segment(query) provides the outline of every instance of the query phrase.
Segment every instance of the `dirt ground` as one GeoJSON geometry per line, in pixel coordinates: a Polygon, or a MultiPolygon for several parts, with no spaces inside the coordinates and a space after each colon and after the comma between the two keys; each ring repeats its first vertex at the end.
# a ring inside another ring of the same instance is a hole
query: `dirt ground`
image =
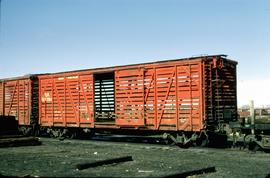
{"type": "Polygon", "coordinates": [[[162,177],[193,170],[215,166],[217,172],[198,175],[191,177],[207,177],[211,178],[222,177],[265,177],[270,174],[270,154],[261,152],[253,153],[247,150],[230,149],[196,148],[182,149],[174,146],[140,143],[118,142],[87,140],[66,140],[60,141],[57,139],[41,138],[42,145],[38,146],[31,146],[4,148],[0,148],[0,174],[3,176],[15,176],[22,177],[27,176],[50,177],[162,177]],[[119,157],[132,155],[133,161],[125,162],[81,170],[76,169],[76,164],[119,157]]]}

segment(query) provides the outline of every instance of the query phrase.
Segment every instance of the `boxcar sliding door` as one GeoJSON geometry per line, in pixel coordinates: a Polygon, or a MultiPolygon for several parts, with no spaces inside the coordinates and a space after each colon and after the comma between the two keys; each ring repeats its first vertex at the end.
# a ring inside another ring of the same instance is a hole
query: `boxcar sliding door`
{"type": "Polygon", "coordinates": [[[116,125],[123,126],[142,126],[145,124],[144,117],[144,72],[143,68],[129,68],[131,69],[116,70],[115,73],[115,96],[116,114],[117,118],[116,119],[116,125]]]}

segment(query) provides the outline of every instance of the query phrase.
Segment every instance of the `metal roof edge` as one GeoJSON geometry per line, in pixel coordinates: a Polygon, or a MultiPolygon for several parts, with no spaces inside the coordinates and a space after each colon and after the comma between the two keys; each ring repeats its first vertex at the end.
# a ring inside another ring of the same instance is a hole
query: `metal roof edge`
{"type": "Polygon", "coordinates": [[[184,58],[172,59],[159,60],[151,62],[141,63],[132,64],[122,65],[110,66],[106,67],[90,68],[77,70],[65,71],[61,72],[57,72],[47,73],[43,75],[56,75],[66,73],[81,72],[91,70],[101,70],[117,68],[122,67],[130,67],[138,65],[156,64],[170,62],[190,60],[197,60],[201,58],[206,58],[221,57],[229,61],[237,64],[237,61],[232,60],[225,58],[228,56],[224,54],[219,54],[215,55],[201,55],[189,57],[184,58]]]}

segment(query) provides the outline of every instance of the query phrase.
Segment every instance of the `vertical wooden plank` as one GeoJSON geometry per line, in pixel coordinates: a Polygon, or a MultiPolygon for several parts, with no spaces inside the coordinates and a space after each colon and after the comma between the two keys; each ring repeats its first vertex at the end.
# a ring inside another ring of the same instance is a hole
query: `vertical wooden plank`
{"type": "Polygon", "coordinates": [[[39,104],[38,109],[39,107],[39,115],[38,124],[41,125],[42,121],[41,123],[43,112],[42,114],[42,109],[43,103],[41,102],[42,92],[41,94],[42,90],[41,80],[39,76],[38,78],[39,88],[38,86],[39,90],[38,88],[39,95],[38,100],[39,104]]]}
{"type": "Polygon", "coordinates": [[[212,71],[212,65],[210,62],[208,65],[210,73],[209,76],[208,80],[211,80],[209,82],[210,84],[210,88],[209,86],[210,90],[210,94],[211,98],[210,96],[211,107],[210,105],[211,109],[211,116],[213,120],[214,118],[214,110],[213,95],[213,86],[212,82],[213,78],[212,71]]]}
{"type": "Polygon", "coordinates": [[[19,93],[20,91],[20,80],[16,80],[18,81],[17,93],[16,91],[17,97],[16,95],[17,99],[17,107],[16,108],[17,112],[16,113],[19,124],[20,125],[21,124],[20,121],[20,109],[19,111],[20,103],[19,93]]]}
{"type": "Polygon", "coordinates": [[[28,102],[27,100],[28,106],[28,123],[27,123],[28,125],[31,124],[31,119],[35,117],[33,116],[32,115],[32,103],[33,105],[32,100],[32,96],[33,86],[32,84],[34,79],[30,78],[28,81],[28,102]]]}
{"type": "MultiPolygon", "coordinates": [[[[237,96],[237,89],[235,89],[234,93],[235,91],[234,95],[235,99],[234,98],[235,103],[234,101],[235,105],[234,109],[236,116],[236,120],[237,118],[238,113],[237,115],[238,108],[237,107],[238,103],[237,96]]],[[[233,72],[234,79],[235,81],[234,80],[235,84],[235,88],[237,88],[237,76],[236,69],[237,71],[237,67],[235,64],[235,68],[233,72]]]]}
{"type": "Polygon", "coordinates": [[[64,107],[64,126],[67,127],[67,123],[66,112],[67,112],[66,105],[66,89],[67,91],[66,84],[66,78],[64,75],[64,104],[65,102],[64,107]]]}
{"type": "Polygon", "coordinates": [[[155,103],[154,101],[155,107],[154,105],[155,115],[154,119],[155,121],[154,120],[154,124],[155,122],[154,127],[157,128],[157,120],[158,116],[157,103],[157,76],[156,67],[154,67],[154,77],[155,75],[154,80],[154,97],[155,103]]]}
{"type": "MultiPolygon", "coordinates": [[[[118,107],[117,109],[117,104],[116,97],[117,93],[116,93],[118,85],[116,84],[118,80],[117,79],[118,74],[117,76],[118,70],[115,70],[114,75],[114,102],[115,100],[114,109],[114,113],[118,113],[117,112],[118,107]]],[[[94,94],[93,97],[94,99],[94,94]]]]}
{"type": "MultiPolygon", "coordinates": [[[[26,117],[25,113],[26,115],[25,109],[26,95],[26,84],[24,79],[23,81],[23,85],[22,89],[23,87],[23,92],[22,92],[24,96],[22,97],[23,99],[23,121],[25,125],[26,123],[26,117]]],[[[19,112],[21,112],[20,110],[19,112]]]]}
{"type": "Polygon", "coordinates": [[[178,132],[179,126],[179,106],[178,91],[178,72],[177,65],[175,65],[175,73],[176,71],[175,76],[175,100],[176,108],[175,106],[176,112],[176,129],[178,132]]]}
{"type": "Polygon", "coordinates": [[[199,74],[199,88],[200,102],[199,100],[200,108],[199,106],[200,110],[199,113],[200,123],[200,125],[201,123],[200,128],[203,128],[203,123],[205,119],[204,120],[205,115],[204,98],[205,97],[204,92],[205,94],[204,89],[205,91],[204,86],[204,77],[205,79],[204,71],[205,73],[204,68],[204,61],[201,61],[199,65],[199,71],[200,69],[199,74]]]}
{"type": "MultiPolygon", "coordinates": [[[[55,102],[54,95],[56,91],[55,88],[55,79],[52,79],[52,90],[51,88],[52,94],[51,93],[52,97],[51,95],[52,99],[52,110],[51,108],[53,122],[54,124],[54,116],[55,110],[54,105],[55,107],[54,100],[55,102]]],[[[59,102],[58,104],[60,104],[59,102]]],[[[57,107],[59,107],[58,105],[57,107]]]]}
{"type": "MultiPolygon", "coordinates": [[[[90,119],[90,122],[94,122],[92,117],[93,117],[93,110],[90,110],[90,105],[89,107],[90,100],[89,102],[84,88],[84,84],[82,80],[80,78],[80,83],[79,81],[80,85],[81,89],[82,87],[82,91],[85,103],[86,103],[86,107],[89,119],[90,119]]],[[[94,98],[92,97],[92,101],[91,101],[93,105],[93,100],[94,98]]],[[[94,89],[93,91],[92,89],[92,96],[93,96],[94,89]]],[[[92,81],[93,83],[93,80],[92,81]]]]}
{"type": "Polygon", "coordinates": [[[92,99],[92,108],[91,106],[92,109],[90,114],[89,112],[90,116],[88,117],[92,118],[92,121],[91,121],[93,124],[93,128],[95,124],[94,121],[95,117],[94,119],[95,113],[95,107],[94,109],[95,105],[94,107],[95,96],[95,92],[94,85],[95,87],[94,80],[94,76],[92,72],[91,77],[92,82],[91,80],[92,86],[91,85],[92,93],[91,91],[92,95],[91,93],[92,97],[91,95],[92,99]]]}
{"type": "MultiPolygon", "coordinates": [[[[99,98],[100,98],[100,102],[99,102],[99,109],[100,109],[100,111],[102,111],[102,101],[101,100],[102,99],[102,83],[101,83],[101,80],[99,79],[99,98]]],[[[94,86],[95,86],[95,82],[94,82],[94,86]]],[[[94,92],[96,96],[96,92],[94,92]]],[[[95,91],[96,89],[93,90],[95,91]]],[[[94,79],[95,81],[96,79],[94,79]]],[[[95,88],[95,87],[94,88],[95,88]]]]}
{"type": "Polygon", "coordinates": [[[219,93],[219,87],[220,89],[219,84],[219,82],[218,71],[216,67],[215,72],[215,84],[216,86],[214,94],[215,94],[214,98],[215,102],[216,105],[217,102],[217,106],[215,105],[215,119],[217,119],[219,124],[220,121],[220,117],[219,119],[220,111],[220,101],[218,100],[220,100],[219,96],[220,98],[219,93]]]}
{"type": "Polygon", "coordinates": [[[80,108],[81,110],[80,105],[81,102],[80,97],[80,75],[78,75],[77,83],[78,91],[77,90],[78,94],[78,103],[77,107],[78,111],[77,110],[78,114],[78,123],[79,123],[78,127],[80,127],[81,119],[80,108]]]}
{"type": "Polygon", "coordinates": [[[193,116],[192,118],[193,112],[193,107],[192,103],[193,105],[192,100],[192,75],[191,68],[191,64],[189,64],[189,91],[190,97],[189,95],[190,99],[190,114],[189,118],[190,122],[190,128],[192,131],[193,123],[193,116]]]}
{"type": "Polygon", "coordinates": [[[142,72],[142,84],[143,90],[142,88],[143,92],[142,90],[143,100],[143,111],[142,118],[143,116],[142,120],[143,118],[143,123],[146,124],[145,111],[146,107],[145,109],[145,72],[144,68],[141,68],[142,72]]]}

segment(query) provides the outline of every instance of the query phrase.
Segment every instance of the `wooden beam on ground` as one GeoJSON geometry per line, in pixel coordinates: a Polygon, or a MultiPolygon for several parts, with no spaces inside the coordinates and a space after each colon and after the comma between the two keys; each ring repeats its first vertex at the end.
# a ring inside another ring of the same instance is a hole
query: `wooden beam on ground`
{"type": "Polygon", "coordinates": [[[171,175],[163,177],[166,178],[184,178],[190,176],[202,174],[207,173],[216,172],[215,167],[210,167],[206,168],[195,170],[184,172],[171,175]]]}
{"type": "Polygon", "coordinates": [[[85,163],[79,164],[76,165],[76,168],[80,170],[86,169],[92,167],[94,167],[110,164],[124,162],[129,161],[133,161],[132,156],[127,156],[123,157],[115,158],[112,159],[97,161],[89,163],[85,163]]]}
{"type": "Polygon", "coordinates": [[[9,147],[26,146],[30,146],[41,145],[41,140],[40,142],[39,138],[35,137],[19,137],[15,138],[4,138],[0,139],[0,147],[9,147]]]}
{"type": "Polygon", "coordinates": [[[0,135],[0,139],[13,138],[21,138],[26,136],[23,135],[0,135]]]}

